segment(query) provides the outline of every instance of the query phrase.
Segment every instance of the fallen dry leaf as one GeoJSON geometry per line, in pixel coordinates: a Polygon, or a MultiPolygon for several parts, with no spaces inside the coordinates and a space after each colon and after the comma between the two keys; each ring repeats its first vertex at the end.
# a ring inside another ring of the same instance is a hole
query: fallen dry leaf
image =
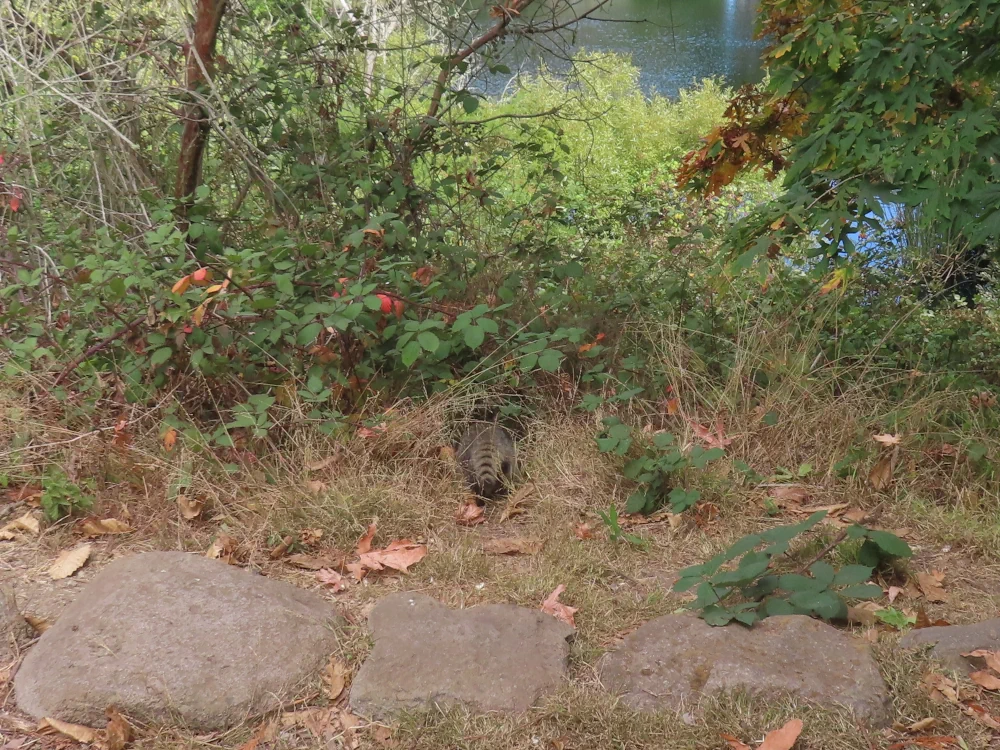
{"type": "Polygon", "coordinates": [[[133,738],[133,731],[132,727],[122,714],[113,706],[109,706],[106,711],[108,722],[105,732],[106,736],[106,750],[123,750],[133,738]]]}
{"type": "Polygon", "coordinates": [[[370,570],[381,570],[386,567],[401,571],[405,573],[409,567],[420,561],[427,553],[427,546],[405,539],[392,542],[385,549],[375,550],[359,555],[359,563],[364,567],[370,570]]]}
{"type": "Polygon", "coordinates": [[[37,535],[40,529],[39,522],[32,512],[28,512],[4,525],[0,530],[0,540],[8,541],[16,539],[21,533],[25,532],[37,535]]]}
{"type": "Polygon", "coordinates": [[[960,701],[957,683],[955,681],[940,674],[932,672],[924,675],[922,683],[932,701],[936,703],[950,702],[957,705],[960,701]]]}
{"type": "Polygon", "coordinates": [[[995,730],[1000,730],[1000,722],[993,716],[981,705],[974,703],[963,703],[960,707],[963,712],[977,721],[995,730]]]}
{"type": "Polygon", "coordinates": [[[969,676],[970,680],[981,687],[985,689],[993,691],[1000,690],[1000,677],[988,670],[973,671],[969,676]]]}
{"type": "Polygon", "coordinates": [[[279,720],[272,719],[263,723],[254,734],[252,738],[238,748],[238,750],[256,750],[261,743],[269,743],[274,741],[277,736],[279,725],[279,720]]]}
{"type": "Polygon", "coordinates": [[[355,750],[359,745],[357,734],[362,725],[362,720],[358,717],[345,710],[341,710],[339,718],[339,722],[344,732],[342,739],[344,742],[347,750],[355,750]]]}
{"type": "Polygon", "coordinates": [[[907,726],[903,727],[905,731],[913,733],[922,732],[935,726],[938,720],[934,717],[927,717],[917,721],[907,726]]]}
{"type": "Polygon", "coordinates": [[[769,494],[781,508],[790,505],[800,505],[811,496],[808,489],[800,485],[786,485],[770,488],[769,494]]]}
{"type": "Polygon", "coordinates": [[[358,541],[356,547],[356,551],[359,556],[370,551],[372,541],[376,533],[377,524],[373,522],[368,527],[366,532],[358,541]]]}
{"type": "Polygon", "coordinates": [[[985,661],[987,666],[994,671],[1000,674],[1000,651],[991,651],[982,649],[978,649],[961,655],[963,656],[981,658],[985,661]]]}
{"type": "Polygon", "coordinates": [[[294,542],[294,536],[288,535],[282,539],[280,543],[273,548],[269,553],[269,558],[272,560],[276,560],[284,556],[287,552],[289,548],[294,542]]]}
{"type": "Polygon", "coordinates": [[[42,634],[51,626],[51,622],[47,619],[29,614],[24,614],[23,617],[28,623],[38,634],[42,634]]]}
{"type": "Polygon", "coordinates": [[[895,451],[891,454],[883,457],[874,465],[869,474],[869,482],[875,490],[881,490],[886,488],[892,481],[896,455],[895,451]]]}
{"type": "Polygon", "coordinates": [[[500,524],[512,518],[525,512],[527,503],[535,491],[535,487],[533,483],[529,482],[518,489],[513,495],[509,497],[500,518],[500,524]]]}
{"type": "Polygon", "coordinates": [[[180,513],[185,520],[193,520],[200,515],[204,507],[204,500],[200,498],[193,498],[183,494],[178,494],[176,500],[180,513]]]}
{"type": "Polygon", "coordinates": [[[380,726],[375,729],[373,735],[375,740],[381,745],[386,746],[392,744],[392,738],[393,730],[387,726],[380,726]]]}
{"type": "Polygon", "coordinates": [[[81,743],[90,744],[98,742],[101,738],[101,732],[90,727],[61,721],[53,718],[43,718],[39,724],[38,731],[42,732],[47,729],[51,729],[72,739],[81,743]]]}
{"type": "Polygon", "coordinates": [[[99,519],[97,518],[89,518],[82,521],[78,524],[78,529],[85,537],[94,537],[104,535],[112,535],[129,533],[133,530],[128,524],[114,518],[99,519]]]}
{"type": "Polygon", "coordinates": [[[953,748],[961,748],[957,738],[952,736],[926,736],[924,737],[909,738],[901,742],[894,743],[888,746],[887,750],[903,750],[906,748],[918,747],[930,750],[950,750],[953,748]]]}
{"type": "Polygon", "coordinates": [[[484,553],[497,555],[518,554],[534,555],[541,551],[543,544],[543,540],[520,537],[510,537],[512,538],[495,539],[491,539],[484,541],[483,546],[484,553]]]}
{"type": "Polygon", "coordinates": [[[317,495],[321,494],[328,489],[328,485],[324,482],[317,480],[306,480],[304,484],[305,488],[310,494],[317,495]]]}
{"type": "Polygon", "coordinates": [[[299,541],[306,546],[314,546],[321,540],[324,534],[324,530],[317,528],[308,528],[301,531],[299,537],[299,541]]]}
{"type": "Polygon", "coordinates": [[[82,567],[87,561],[91,553],[91,544],[85,544],[71,550],[63,551],[50,568],[48,572],[51,579],[56,580],[67,578],[72,575],[82,567]]]}
{"type": "Polygon", "coordinates": [[[220,559],[229,564],[235,563],[235,554],[237,546],[236,540],[228,534],[220,533],[209,547],[205,554],[206,557],[212,559],[220,559]]]}
{"type": "Polygon", "coordinates": [[[842,514],[842,518],[847,521],[857,524],[864,520],[867,515],[867,511],[859,508],[852,508],[847,510],[842,514]]]}
{"type": "Polygon", "coordinates": [[[177,441],[178,433],[176,429],[171,427],[166,430],[163,436],[163,445],[165,450],[169,452],[173,449],[177,441]]]}
{"type": "Polygon", "coordinates": [[[345,590],[349,587],[348,580],[335,570],[325,568],[317,571],[315,575],[316,579],[321,583],[332,588],[335,594],[345,590]]]}
{"type": "Polygon", "coordinates": [[[917,577],[919,588],[928,601],[937,603],[948,602],[948,597],[942,585],[944,580],[944,574],[939,571],[935,570],[929,573],[918,573],[917,577]]]}
{"type": "Polygon", "coordinates": [[[464,526],[470,526],[485,522],[484,514],[485,508],[479,505],[473,500],[469,500],[462,503],[457,509],[455,513],[455,520],[456,524],[464,526]]]}
{"type": "Polygon", "coordinates": [[[335,709],[327,708],[310,708],[299,711],[282,714],[280,720],[283,727],[302,726],[319,738],[333,735],[336,730],[334,725],[335,709]]]}
{"type": "Polygon", "coordinates": [[[334,655],[330,659],[322,675],[323,691],[326,696],[329,700],[334,701],[341,695],[347,683],[347,677],[349,673],[349,668],[334,655]]]}
{"type": "Polygon", "coordinates": [[[744,743],[734,736],[730,734],[723,733],[720,736],[725,740],[732,750],[753,750],[750,746],[744,743]]]}
{"type": "Polygon", "coordinates": [[[589,539],[594,537],[594,532],[589,523],[580,523],[574,526],[574,533],[577,538],[581,540],[589,539]]]}
{"type": "Polygon", "coordinates": [[[328,468],[338,461],[339,456],[335,452],[335,454],[327,457],[323,459],[307,463],[305,468],[309,471],[321,471],[328,468]]]}
{"type": "Polygon", "coordinates": [[[716,421],[714,433],[693,420],[689,419],[687,421],[695,435],[704,442],[707,447],[725,449],[733,442],[725,436],[721,416],[716,421]]]}
{"type": "Polygon", "coordinates": [[[900,587],[890,586],[887,591],[887,596],[889,604],[893,603],[898,596],[906,590],[900,587]]]}
{"type": "Polygon", "coordinates": [[[793,746],[801,733],[803,728],[803,722],[798,719],[792,719],[779,729],[770,732],[766,735],[762,744],[758,746],[758,750],[790,750],[793,746]]]}
{"type": "Polygon", "coordinates": [[[345,553],[329,547],[314,554],[297,553],[285,558],[285,562],[299,568],[311,570],[318,570],[326,568],[342,568],[346,563],[349,556],[345,553]]]}
{"type": "Polygon", "coordinates": [[[553,591],[544,601],[541,607],[541,611],[554,617],[564,622],[575,628],[574,614],[578,608],[571,607],[559,602],[559,597],[565,590],[565,585],[560,584],[553,591]]]}
{"type": "Polygon", "coordinates": [[[887,446],[895,446],[900,444],[901,440],[901,436],[890,434],[879,434],[877,435],[873,435],[873,440],[887,446]]]}
{"type": "MultiPolygon", "coordinates": [[[[943,619],[939,619],[932,621],[928,616],[923,606],[919,605],[915,614],[916,618],[914,629],[919,629],[931,627],[949,626],[951,623],[943,619]]],[[[913,598],[919,597],[921,595],[918,590],[913,598]]],[[[910,594],[909,589],[907,589],[907,594],[910,594]]]]}

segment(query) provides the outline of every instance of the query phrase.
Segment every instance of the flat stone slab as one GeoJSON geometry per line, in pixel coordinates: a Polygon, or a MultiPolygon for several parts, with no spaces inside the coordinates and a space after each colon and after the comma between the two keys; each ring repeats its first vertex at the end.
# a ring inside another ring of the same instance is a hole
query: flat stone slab
{"type": "Polygon", "coordinates": [[[113,704],[127,715],[156,724],[176,723],[198,731],[220,730],[277,707],[317,675],[337,645],[337,617],[332,605],[314,594],[204,557],[177,552],[150,552],[113,561],[93,579],[26,656],[14,680],[15,697],[20,708],[36,718],[48,717],[94,726],[104,726],[106,708],[113,704]]]}
{"type": "Polygon", "coordinates": [[[911,630],[900,639],[899,646],[906,648],[912,648],[934,643],[930,654],[948,668],[964,674],[983,667],[974,660],[961,655],[981,648],[993,651],[1000,650],[1000,617],[968,625],[930,627],[911,630]]]}
{"type": "Polygon", "coordinates": [[[529,709],[541,696],[557,688],[567,674],[569,648],[568,639],[574,632],[572,627],[540,611],[509,605],[489,604],[456,611],[421,593],[396,593],[380,601],[368,616],[375,647],[352,682],[349,701],[352,712],[379,720],[406,711],[461,705],[477,711],[519,712],[529,709]]]}
{"type": "Polygon", "coordinates": [[[637,711],[691,710],[702,696],[736,690],[765,695],[791,694],[821,705],[842,705],[851,709],[858,718],[878,726],[889,721],[889,700],[887,689],[867,645],[822,622],[803,616],[776,616],[765,619],[752,628],[735,625],[713,628],[697,617],[686,615],[666,615],[650,621],[625,638],[620,648],[603,656],[597,666],[604,687],[621,696],[626,705],[637,711]]]}

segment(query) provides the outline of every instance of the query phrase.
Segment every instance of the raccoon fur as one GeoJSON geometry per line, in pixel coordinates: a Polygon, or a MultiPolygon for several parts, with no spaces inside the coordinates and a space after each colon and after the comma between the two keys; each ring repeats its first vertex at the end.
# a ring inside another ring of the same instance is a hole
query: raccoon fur
{"type": "Polygon", "coordinates": [[[516,467],[516,459],[514,442],[509,432],[497,423],[474,423],[467,428],[460,439],[456,452],[466,480],[471,490],[484,499],[492,499],[502,492],[514,478],[516,467]]]}

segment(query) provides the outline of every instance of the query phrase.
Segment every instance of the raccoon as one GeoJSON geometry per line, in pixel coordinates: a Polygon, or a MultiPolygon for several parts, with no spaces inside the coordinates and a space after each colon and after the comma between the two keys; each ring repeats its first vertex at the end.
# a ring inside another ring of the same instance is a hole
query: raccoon
{"type": "Polygon", "coordinates": [[[514,479],[516,465],[515,447],[511,434],[497,423],[476,423],[469,426],[462,435],[457,448],[457,455],[469,487],[482,499],[493,499],[514,479]]]}

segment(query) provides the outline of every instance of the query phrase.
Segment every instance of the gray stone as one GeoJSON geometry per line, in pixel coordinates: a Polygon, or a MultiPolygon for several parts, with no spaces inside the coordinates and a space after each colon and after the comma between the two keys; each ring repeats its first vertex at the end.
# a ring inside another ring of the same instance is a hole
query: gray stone
{"type": "Polygon", "coordinates": [[[49,717],[76,723],[103,726],[107,706],[112,704],[126,714],[153,723],[178,723],[196,730],[219,730],[276,707],[317,674],[337,645],[335,610],[324,599],[293,586],[253,575],[219,561],[177,552],[151,552],[116,560],[99,573],[28,653],[14,680],[17,705],[36,718],[49,717]]]}
{"type": "Polygon", "coordinates": [[[961,655],[978,649],[993,650],[1000,650],[1000,617],[968,625],[930,627],[912,630],[900,639],[899,645],[905,649],[934,644],[929,654],[950,669],[964,673],[983,668],[981,661],[974,658],[970,659],[961,655]]]}
{"type": "Polygon", "coordinates": [[[804,616],[779,616],[767,618],[751,628],[735,625],[713,628],[697,617],[686,615],[666,615],[650,621],[625,638],[620,648],[603,656],[597,666],[604,687],[621,696],[625,704],[636,710],[646,711],[690,709],[704,695],[740,690],[762,695],[793,695],[821,705],[845,705],[860,719],[879,726],[889,719],[887,690],[867,645],[824,623],[804,616]]]}
{"type": "Polygon", "coordinates": [[[541,696],[557,688],[567,674],[568,640],[575,630],[543,612],[510,605],[489,604],[456,611],[421,593],[396,593],[385,598],[372,611],[368,619],[375,646],[351,685],[350,710],[366,717],[385,718],[403,711],[462,705],[474,710],[518,712],[530,708],[541,696]]]}

